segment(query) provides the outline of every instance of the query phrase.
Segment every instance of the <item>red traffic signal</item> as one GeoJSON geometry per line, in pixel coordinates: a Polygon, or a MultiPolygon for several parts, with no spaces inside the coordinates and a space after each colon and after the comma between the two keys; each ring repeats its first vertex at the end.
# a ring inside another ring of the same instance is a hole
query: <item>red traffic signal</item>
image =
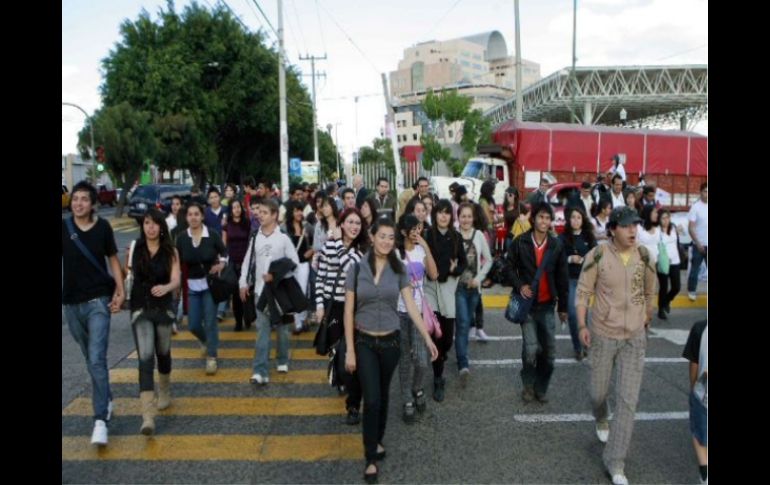
{"type": "Polygon", "coordinates": [[[96,158],[98,162],[103,163],[105,162],[105,158],[104,147],[99,145],[96,149],[96,158]]]}

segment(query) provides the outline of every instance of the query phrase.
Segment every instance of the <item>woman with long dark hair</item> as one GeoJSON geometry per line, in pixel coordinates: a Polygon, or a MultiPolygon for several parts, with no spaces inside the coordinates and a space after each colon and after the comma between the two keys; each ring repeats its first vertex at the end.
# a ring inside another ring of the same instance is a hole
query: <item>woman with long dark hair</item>
{"type": "Polygon", "coordinates": [[[176,243],[181,262],[187,265],[188,309],[189,329],[196,337],[200,343],[203,355],[206,359],[206,375],[214,375],[217,370],[217,354],[219,339],[219,332],[216,316],[216,306],[207,281],[207,274],[219,273],[225,268],[227,261],[227,250],[219,234],[214,230],[210,230],[203,224],[204,210],[200,204],[192,202],[187,205],[187,217],[188,227],[186,231],[179,234],[176,243]]]}
{"type": "Polygon", "coordinates": [[[403,299],[407,311],[434,360],[438,357],[438,352],[427,331],[414,301],[408,276],[403,264],[394,252],[395,240],[394,223],[387,218],[377,220],[373,229],[373,247],[346,277],[344,324],[347,347],[345,366],[349,372],[357,372],[364,398],[363,438],[366,464],[363,477],[367,483],[376,483],[379,471],[377,462],[386,456],[383,444],[388,413],[390,381],[400,358],[400,322],[397,307],[399,296],[403,299]]]}
{"type": "Polygon", "coordinates": [[[599,199],[596,210],[596,216],[591,219],[594,226],[594,233],[598,244],[605,244],[609,242],[609,236],[607,231],[607,227],[612,209],[612,201],[605,199],[599,199]]]}
{"type": "Polygon", "coordinates": [[[586,356],[586,352],[581,343],[579,337],[575,299],[577,286],[585,255],[597,244],[594,234],[594,227],[583,209],[575,206],[567,210],[565,230],[560,236],[567,259],[569,283],[568,310],[568,321],[575,359],[580,361],[586,356]]]}
{"type": "Polygon", "coordinates": [[[144,217],[140,236],[136,241],[130,256],[129,265],[134,276],[130,302],[131,324],[138,356],[140,395],[143,421],[140,430],[143,435],[153,435],[155,427],[154,419],[158,409],[164,409],[170,406],[171,338],[171,327],[176,318],[173,306],[173,293],[180,285],[180,273],[179,256],[173,245],[165,219],[165,215],[157,209],[151,207],[144,217]],[[157,356],[159,379],[157,403],[154,394],[154,363],[157,356]]]}
{"type": "Polygon", "coordinates": [[[376,215],[376,209],[377,205],[374,196],[371,196],[364,199],[359,210],[364,220],[369,228],[373,227],[373,225],[376,215]]]}
{"type": "Polygon", "coordinates": [[[319,266],[316,282],[316,318],[319,323],[327,317],[327,341],[330,346],[330,362],[331,382],[341,391],[345,388],[348,393],[346,404],[348,424],[357,424],[360,420],[359,412],[361,397],[360,387],[356,376],[338,375],[337,370],[341,368],[340,349],[337,344],[344,334],[343,321],[345,302],[345,278],[350,268],[361,259],[369,246],[369,234],[359,210],[350,207],[339,216],[340,224],[332,232],[324,247],[319,259],[319,266]]]}
{"type": "Polygon", "coordinates": [[[512,229],[514,224],[519,217],[522,211],[522,205],[520,201],[520,196],[517,188],[511,186],[506,189],[504,198],[503,209],[503,215],[506,235],[505,248],[507,250],[513,238],[512,229]]]}
{"type": "MultiPolygon", "coordinates": [[[[222,239],[226,246],[229,256],[229,264],[233,265],[239,280],[242,264],[248,247],[251,225],[250,221],[246,216],[241,201],[233,198],[230,202],[230,216],[223,228],[222,239]]],[[[247,328],[251,328],[251,322],[243,322],[244,308],[240,296],[239,289],[233,291],[232,300],[232,305],[235,322],[234,331],[242,331],[244,326],[247,328]]]]}
{"type": "Polygon", "coordinates": [[[671,221],[671,212],[667,209],[660,209],[658,217],[660,224],[660,240],[665,244],[666,250],[669,260],[669,269],[668,274],[658,273],[659,286],[658,309],[659,307],[658,316],[661,320],[667,320],[667,314],[670,313],[670,304],[679,292],[681,287],[680,278],[680,271],[681,263],[678,248],[679,239],[677,229],[671,221]],[[671,284],[669,291],[669,280],[671,284]]]}
{"type": "MultiPolygon", "coordinates": [[[[313,229],[311,225],[304,220],[304,213],[306,206],[306,202],[301,201],[289,201],[286,205],[286,216],[287,220],[281,228],[282,232],[288,235],[297,252],[300,263],[294,274],[297,281],[306,296],[308,292],[308,286],[310,263],[314,253],[312,246],[313,229]]],[[[295,327],[293,333],[296,335],[308,329],[305,323],[307,311],[295,314],[295,327]]]]}
{"type": "MultiPolygon", "coordinates": [[[[459,278],[467,268],[467,259],[462,247],[462,237],[455,229],[452,206],[449,200],[443,198],[434,207],[432,217],[434,223],[427,235],[428,244],[437,266],[438,272],[438,278],[428,278],[424,284],[425,296],[436,314],[439,321],[442,333],[441,339],[432,336],[439,352],[439,358],[433,362],[434,384],[433,399],[439,402],[443,401],[445,392],[444,365],[453,342],[456,311],[456,303],[455,296],[459,278]]],[[[461,190],[465,188],[461,186],[456,190],[461,190]]]]}
{"type": "MultiPolygon", "coordinates": [[[[428,361],[427,356],[427,348],[423,343],[416,328],[411,323],[404,300],[400,296],[398,304],[398,312],[400,320],[401,344],[401,356],[399,368],[399,379],[403,410],[403,418],[406,423],[414,422],[416,412],[423,413],[427,406],[424,390],[424,377],[427,372],[428,361]]],[[[426,274],[433,278],[438,277],[438,271],[428,245],[423,236],[423,225],[415,215],[404,213],[397,226],[397,244],[401,260],[405,262],[407,274],[411,283],[413,297],[418,308],[422,309],[423,287],[426,274]]]]}

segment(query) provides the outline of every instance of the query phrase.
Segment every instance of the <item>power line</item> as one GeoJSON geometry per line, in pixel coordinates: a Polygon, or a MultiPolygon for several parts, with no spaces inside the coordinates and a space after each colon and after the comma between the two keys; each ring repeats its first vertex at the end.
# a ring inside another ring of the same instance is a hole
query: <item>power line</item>
{"type": "Polygon", "coordinates": [[[243,22],[238,15],[236,15],[232,8],[227,4],[226,0],[219,0],[221,4],[223,4],[228,10],[231,14],[238,22],[247,32],[250,30],[243,22]]]}
{"type": "Polygon", "coordinates": [[[249,2],[249,0],[244,0],[244,1],[250,9],[255,16],[260,26],[260,29],[264,31],[265,32],[265,36],[268,40],[272,40],[270,38],[269,32],[265,27],[260,18],[259,15],[254,8],[249,2]]]}
{"type": "Polygon", "coordinates": [[[348,40],[359,52],[364,58],[372,67],[378,75],[381,74],[381,70],[379,70],[375,64],[369,59],[363,51],[353,40],[345,31],[326,8],[319,0],[317,5],[319,5],[348,40]]]}
{"type": "Polygon", "coordinates": [[[276,30],[272,25],[269,19],[265,14],[261,7],[257,1],[258,0],[252,0],[255,5],[260,12],[270,28],[273,32],[278,40],[279,36],[276,30]]]}
{"type": "Polygon", "coordinates": [[[456,0],[455,2],[442,16],[425,35],[426,40],[429,36],[430,36],[439,25],[451,12],[462,0],[456,0]]]}
{"type": "Polygon", "coordinates": [[[317,17],[319,24],[319,28],[322,41],[322,45],[324,50],[324,52],[326,52],[326,48],[321,19],[320,16],[320,11],[318,7],[318,0],[316,0],[316,9],[317,17]]]}
{"type": "Polygon", "coordinates": [[[291,25],[291,16],[287,16],[287,27],[289,27],[284,30],[288,30],[289,34],[291,37],[295,47],[296,47],[298,57],[301,56],[300,47],[301,47],[294,34],[294,26],[291,25]]]}
{"type": "Polygon", "coordinates": [[[340,100],[358,98],[372,97],[383,96],[383,93],[379,92],[381,93],[372,93],[357,95],[353,95],[337,97],[327,98],[321,98],[318,100],[327,101],[340,100]]]}
{"type": "MultiPolygon", "coordinates": [[[[305,52],[308,52],[307,44],[305,40],[303,32],[300,25],[299,16],[296,6],[296,0],[291,0],[292,9],[294,10],[296,24],[302,41],[302,45],[304,48],[305,52]]],[[[298,49],[299,51],[299,44],[298,49]]]]}
{"type": "Polygon", "coordinates": [[[707,46],[708,45],[704,44],[697,47],[683,51],[664,57],[656,60],[656,62],[678,56],[679,55],[694,51],[702,48],[707,46]]]}

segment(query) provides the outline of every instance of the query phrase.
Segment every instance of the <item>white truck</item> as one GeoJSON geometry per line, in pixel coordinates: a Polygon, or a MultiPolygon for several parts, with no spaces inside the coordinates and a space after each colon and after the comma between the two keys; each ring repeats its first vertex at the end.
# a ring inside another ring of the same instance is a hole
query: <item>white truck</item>
{"type": "Polygon", "coordinates": [[[496,203],[503,204],[504,194],[509,185],[509,171],[508,162],[504,159],[488,156],[480,156],[469,159],[460,177],[434,176],[430,178],[431,190],[441,198],[452,198],[448,188],[453,182],[457,182],[467,188],[469,198],[475,201],[479,200],[481,186],[484,181],[491,179],[496,180],[494,199],[496,203]]]}

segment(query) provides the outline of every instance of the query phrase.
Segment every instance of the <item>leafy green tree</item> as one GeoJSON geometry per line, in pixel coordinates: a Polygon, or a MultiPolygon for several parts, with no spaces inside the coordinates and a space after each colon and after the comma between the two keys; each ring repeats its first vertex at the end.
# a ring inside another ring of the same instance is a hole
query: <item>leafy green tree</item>
{"type": "MultiPolygon", "coordinates": [[[[221,5],[211,11],[194,2],[177,14],[172,1],[168,1],[165,8],[160,8],[155,21],[144,9],[134,21],[126,19],[120,27],[121,38],[102,62],[104,76],[101,91],[105,107],[124,102],[149,113],[160,147],[155,163],[161,168],[187,168],[192,174],[196,184],[203,185],[207,179],[217,182],[240,181],[246,176],[278,180],[280,171],[278,105],[278,53],[266,45],[262,32],[250,33],[221,5]]],[[[293,66],[287,66],[287,116],[291,156],[312,160],[312,114],[309,94],[300,81],[300,74],[293,66]]]]}
{"type": "MultiPolygon", "coordinates": [[[[104,148],[105,156],[105,166],[112,176],[123,189],[123,194],[118,202],[117,215],[121,216],[127,192],[139,177],[143,167],[143,161],[154,156],[157,150],[157,144],[149,113],[134,109],[128,102],[123,102],[117,105],[98,110],[92,118],[94,125],[95,136],[104,148]]],[[[90,142],[90,128],[87,124],[79,133],[79,141],[78,146],[81,153],[87,152],[90,142]]]]}

